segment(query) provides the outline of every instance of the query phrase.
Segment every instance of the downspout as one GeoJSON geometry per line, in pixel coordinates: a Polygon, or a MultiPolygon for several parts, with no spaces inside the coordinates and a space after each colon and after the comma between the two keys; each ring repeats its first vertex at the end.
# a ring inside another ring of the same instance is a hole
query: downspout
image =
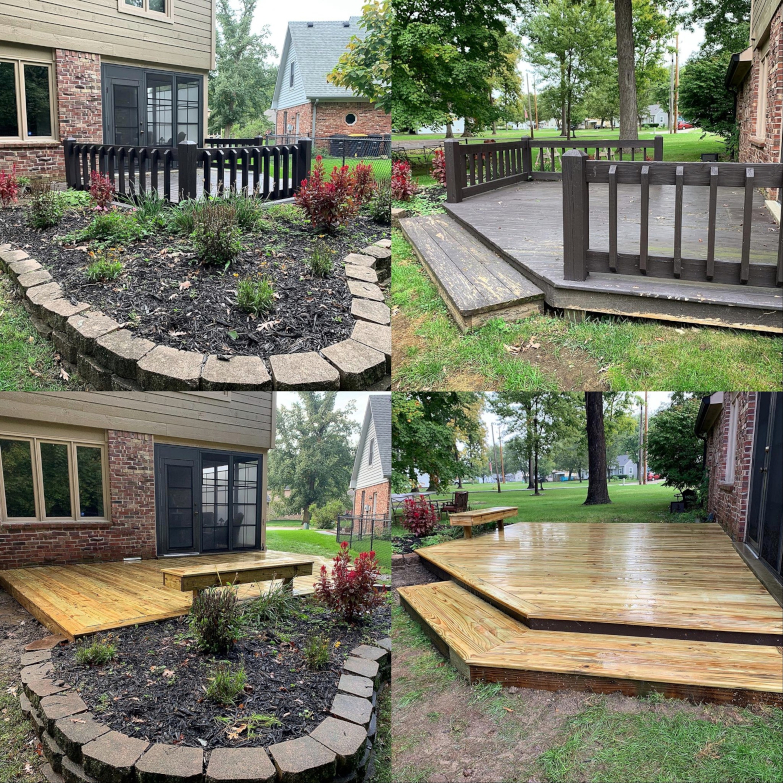
{"type": "Polygon", "coordinates": [[[316,119],[318,99],[317,97],[312,104],[312,121],[311,138],[315,147],[316,127],[316,119]]]}

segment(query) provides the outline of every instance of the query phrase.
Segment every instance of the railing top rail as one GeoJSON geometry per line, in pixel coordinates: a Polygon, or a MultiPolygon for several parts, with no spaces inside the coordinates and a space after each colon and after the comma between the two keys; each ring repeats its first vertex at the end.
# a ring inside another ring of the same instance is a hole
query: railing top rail
{"type": "Polygon", "coordinates": [[[650,185],[675,185],[678,172],[683,173],[683,185],[710,186],[713,171],[717,172],[717,185],[723,187],[742,187],[745,183],[747,170],[752,168],[756,187],[783,187],[783,164],[777,163],[756,164],[750,163],[718,162],[624,161],[623,162],[585,160],[585,178],[587,182],[598,183],[609,183],[610,168],[615,167],[618,184],[641,184],[642,168],[647,167],[650,185]]]}
{"type": "Polygon", "coordinates": [[[531,147],[545,147],[584,149],[599,148],[632,148],[636,149],[647,148],[654,148],[656,143],[656,139],[640,139],[636,140],[626,139],[573,139],[569,140],[561,139],[541,139],[538,138],[529,140],[531,147]]]}

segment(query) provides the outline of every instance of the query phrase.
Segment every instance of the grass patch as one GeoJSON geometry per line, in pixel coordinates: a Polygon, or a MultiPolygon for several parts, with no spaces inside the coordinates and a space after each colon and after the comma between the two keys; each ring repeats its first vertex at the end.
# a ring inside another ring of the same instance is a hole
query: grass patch
{"type": "Polygon", "coordinates": [[[373,776],[367,779],[367,783],[390,783],[400,778],[393,778],[391,760],[392,745],[391,724],[391,688],[386,686],[379,695],[377,705],[377,730],[373,746],[375,755],[373,776]]]}
{"type": "Polygon", "coordinates": [[[259,280],[254,280],[249,278],[241,280],[238,285],[237,298],[237,304],[239,308],[246,312],[252,313],[257,316],[269,310],[274,305],[274,291],[272,283],[269,279],[264,277],[259,280]]]}
{"type": "MultiPolygon", "coordinates": [[[[311,530],[282,530],[268,529],[266,535],[266,544],[269,549],[332,558],[339,552],[339,546],[336,542],[336,537],[311,530]]],[[[376,540],[373,545],[382,572],[389,573],[391,565],[391,541],[376,540]]],[[[351,557],[356,557],[361,549],[350,549],[351,557]]],[[[369,546],[369,538],[366,545],[369,546]]]]}
{"type": "Polygon", "coordinates": [[[322,669],[329,661],[330,644],[329,639],[321,635],[314,635],[309,638],[304,649],[304,654],[311,669],[322,669]]]}
{"type": "Polygon", "coordinates": [[[221,704],[233,704],[243,691],[248,678],[243,667],[234,669],[228,663],[219,663],[212,671],[208,679],[208,684],[206,688],[206,698],[221,704]]]}
{"type": "Polygon", "coordinates": [[[0,734],[0,783],[18,783],[22,781],[44,781],[38,769],[43,761],[35,751],[32,724],[25,719],[21,712],[19,701],[19,686],[0,680],[0,734]]]}
{"type": "Polygon", "coordinates": [[[116,652],[116,646],[104,640],[96,640],[88,645],[82,644],[76,651],[76,660],[80,665],[99,666],[107,663],[114,659],[116,652]]]}
{"type": "Polygon", "coordinates": [[[116,279],[122,273],[123,267],[122,263],[118,260],[111,260],[107,258],[102,258],[89,264],[85,270],[85,274],[88,279],[92,281],[110,281],[116,279]]]}

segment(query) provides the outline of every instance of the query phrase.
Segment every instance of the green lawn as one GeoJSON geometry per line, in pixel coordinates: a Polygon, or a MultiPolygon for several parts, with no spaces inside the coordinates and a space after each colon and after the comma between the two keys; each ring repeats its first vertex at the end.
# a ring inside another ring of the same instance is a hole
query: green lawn
{"type": "MultiPolygon", "coordinates": [[[[325,535],[314,530],[283,530],[267,529],[266,540],[267,549],[291,552],[302,554],[308,554],[330,558],[337,554],[340,549],[334,536],[325,535]]],[[[390,572],[391,562],[391,541],[380,541],[376,540],[374,544],[376,555],[382,569],[386,573],[390,572]]],[[[362,550],[352,549],[351,553],[354,557],[362,550]]]]}
{"type": "Polygon", "coordinates": [[[587,389],[628,390],[666,389],[688,391],[698,388],[752,388],[758,390],[780,389],[780,369],[783,358],[783,338],[746,331],[718,328],[690,326],[608,316],[595,316],[576,324],[562,318],[541,315],[510,323],[497,319],[462,336],[435,287],[398,229],[392,231],[394,261],[391,285],[392,324],[395,335],[392,373],[394,390],[499,390],[587,389]],[[508,350],[531,342],[539,346],[515,354],[508,350]]]}

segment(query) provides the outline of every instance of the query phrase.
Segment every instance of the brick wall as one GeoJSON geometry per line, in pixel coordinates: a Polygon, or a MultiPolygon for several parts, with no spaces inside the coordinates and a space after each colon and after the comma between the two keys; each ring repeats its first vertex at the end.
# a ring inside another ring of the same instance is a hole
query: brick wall
{"type": "Polygon", "coordinates": [[[283,135],[290,133],[296,134],[296,115],[299,114],[299,135],[305,137],[310,137],[312,133],[312,106],[310,102],[306,102],[297,106],[291,107],[284,110],[277,110],[276,117],[276,134],[283,135]],[[286,128],[285,120],[288,126],[286,128]]]}
{"type": "Polygon", "coordinates": [[[373,494],[377,492],[377,497],[375,509],[375,514],[384,516],[388,514],[390,509],[390,483],[387,481],[372,486],[357,488],[355,492],[353,514],[357,516],[363,514],[362,503],[362,494],[364,491],[364,504],[372,509],[373,494]]]}
{"type": "Polygon", "coordinates": [[[709,488],[708,511],[714,513],[717,521],[735,541],[744,541],[747,520],[756,404],[756,392],[725,393],[723,411],[707,437],[707,467],[709,474],[709,488]],[[732,399],[737,401],[738,412],[733,482],[727,486],[725,482],[732,399]]]}
{"type": "MultiPolygon", "coordinates": [[[[59,126],[59,139],[73,136],[81,141],[102,142],[103,129],[101,85],[101,64],[99,55],[68,50],[56,49],[54,60],[56,99],[56,109],[59,126]]],[[[28,141],[20,143],[0,145],[0,170],[10,170],[15,162],[18,175],[36,176],[59,180],[65,180],[63,150],[60,142],[43,142],[28,141]]]]}
{"type": "MultiPolygon", "coordinates": [[[[740,127],[739,150],[739,161],[751,163],[781,163],[781,135],[783,124],[783,5],[774,14],[771,24],[768,54],[768,79],[766,85],[759,85],[760,67],[759,50],[754,50],[752,69],[739,89],[737,99],[737,120],[740,127]],[[756,138],[759,89],[766,90],[766,130],[764,138],[756,138]]],[[[777,189],[768,189],[767,194],[770,199],[777,198],[777,189]]]]}
{"type": "MultiPolygon", "coordinates": [[[[365,102],[322,102],[316,106],[316,138],[337,134],[391,134],[391,116],[365,102]],[[346,124],[345,118],[348,113],[356,114],[357,120],[353,125],[346,124]]],[[[276,112],[277,134],[284,134],[288,132],[295,132],[296,126],[295,115],[300,114],[300,135],[309,136],[312,132],[312,107],[310,102],[276,112]],[[284,122],[284,112],[287,113],[287,120],[290,131],[286,130],[284,122]]]]}
{"type": "Polygon", "coordinates": [[[119,560],[125,557],[156,557],[156,538],[154,476],[154,457],[152,436],[130,432],[108,431],[108,447],[110,506],[111,521],[12,523],[0,524],[0,569],[28,566],[119,560]]]}

